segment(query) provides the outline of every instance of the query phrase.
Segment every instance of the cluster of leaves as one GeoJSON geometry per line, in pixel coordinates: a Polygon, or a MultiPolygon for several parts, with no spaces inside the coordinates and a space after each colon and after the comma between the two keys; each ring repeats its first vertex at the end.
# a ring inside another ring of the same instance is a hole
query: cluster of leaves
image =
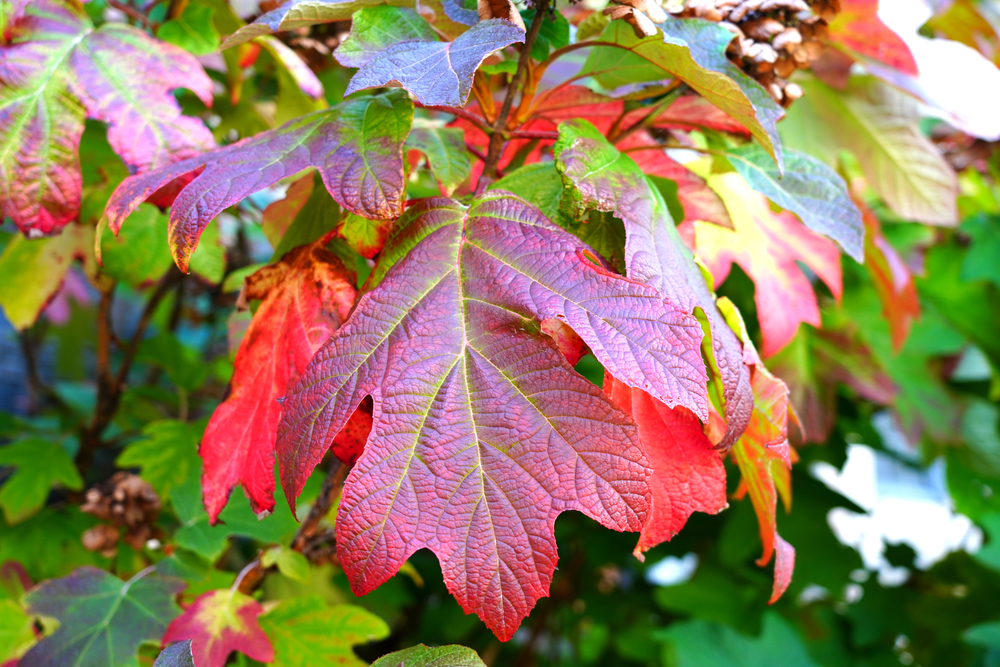
{"type": "MultiPolygon", "coordinates": [[[[852,506],[805,472],[815,461],[842,464],[847,443],[897,438],[912,458],[944,456],[956,508],[1000,538],[998,399],[1000,152],[977,110],[942,103],[910,47],[927,36],[898,35],[878,18],[873,0],[842,0],[809,71],[793,79],[804,96],[782,109],[732,54],[733,31],[709,20],[670,17],[639,34],[619,14],[537,0],[528,9],[511,2],[294,0],[242,17],[225,1],[0,0],[0,305],[18,340],[25,379],[0,417],[0,665],[357,665],[607,664],[730,664],[769,660],[805,665],[994,660],[1000,649],[994,624],[995,601],[965,608],[962,597],[986,600],[1000,563],[992,542],[975,558],[957,555],[900,590],[869,583],[861,602],[844,588],[861,565],[855,552],[838,544],[823,519],[831,508],[852,506]],[[646,553],[656,548],[701,558],[693,579],[669,588],[648,584],[646,553]],[[949,626],[927,631],[937,603],[963,609],[949,626]]],[[[1000,43],[987,9],[958,0],[926,22],[922,32],[985,51],[1000,43]]],[[[750,20],[799,20],[786,12],[747,0],[750,20]]]]}

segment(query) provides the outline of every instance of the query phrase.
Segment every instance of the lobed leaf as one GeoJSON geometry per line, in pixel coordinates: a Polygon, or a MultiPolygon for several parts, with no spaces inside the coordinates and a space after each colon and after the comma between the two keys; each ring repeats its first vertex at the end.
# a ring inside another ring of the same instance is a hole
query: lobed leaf
{"type": "MultiPolygon", "coordinates": [[[[625,261],[628,277],[650,285],[662,293],[685,312],[692,313],[699,308],[705,313],[710,327],[712,356],[720,374],[725,401],[726,431],[719,444],[724,447],[731,446],[745,429],[750,417],[752,401],[748,371],[743,361],[742,345],[721,314],[699,268],[682,242],[661,196],[649,183],[634,161],[609,144],[600,132],[585,120],[572,120],[559,125],[560,139],[554,150],[557,166],[567,183],[573,186],[572,195],[579,206],[613,213],[624,222],[626,234],[625,261]]],[[[693,411],[706,422],[705,415],[693,411]]]]}
{"type": "Polygon", "coordinates": [[[183,483],[191,476],[197,475],[200,468],[198,453],[199,444],[204,428],[204,421],[192,423],[178,420],[161,420],[148,423],[143,428],[141,438],[128,444],[114,462],[120,468],[139,468],[141,477],[152,485],[161,498],[168,497],[172,489],[183,483]]]}
{"type": "Polygon", "coordinates": [[[785,151],[786,169],[783,175],[778,172],[769,156],[759,146],[751,145],[731,149],[727,154],[728,160],[749,185],[783,208],[796,214],[808,228],[837,242],[846,253],[859,262],[864,258],[864,224],[858,207],[852,199],[843,178],[827,165],[812,156],[794,151],[785,151]]]}
{"type": "Polygon", "coordinates": [[[267,513],[273,509],[275,436],[281,409],[278,401],[300,376],[315,353],[347,318],[354,303],[355,289],[342,263],[319,243],[295,248],[275,264],[262,269],[246,279],[243,292],[246,299],[262,300],[236,354],[230,395],[214,412],[205,431],[200,453],[204,462],[203,490],[205,505],[212,523],[216,521],[236,484],[241,484],[256,514],[267,513]]]}
{"type": "Polygon", "coordinates": [[[25,595],[25,602],[31,614],[55,617],[59,622],[59,627],[53,634],[42,639],[23,656],[20,664],[38,667],[63,667],[67,665],[106,665],[113,667],[137,665],[136,651],[142,643],[159,643],[170,621],[181,612],[174,599],[186,586],[181,580],[142,572],[126,582],[102,570],[89,566],[82,566],[66,577],[44,581],[25,595]]]}
{"type": "Polygon", "coordinates": [[[184,116],[171,91],[187,87],[209,106],[213,100],[212,83],[192,55],[175,46],[156,41],[137,28],[112,22],[95,29],[83,10],[67,1],[40,0],[29,3],[13,21],[11,42],[0,48],[0,213],[13,219],[25,234],[39,235],[56,233],[79,212],[81,184],[78,149],[86,117],[107,123],[109,144],[134,172],[160,168],[215,146],[210,132],[199,120],[184,116]]]}
{"type": "Polygon", "coordinates": [[[351,80],[345,95],[369,88],[397,85],[409,91],[420,104],[431,106],[464,107],[470,94],[475,73],[486,57],[498,50],[525,39],[524,29],[502,19],[489,19],[480,22],[451,42],[423,40],[397,41],[375,54],[371,54],[351,80]]]}
{"type": "Polygon", "coordinates": [[[791,341],[802,322],[819,327],[821,322],[819,309],[811,283],[798,266],[798,262],[805,264],[822,279],[838,300],[842,290],[841,271],[839,253],[833,243],[808,229],[787,212],[774,213],[766,199],[757,193],[737,174],[731,172],[710,177],[709,183],[721,196],[732,216],[734,231],[699,222],[695,223],[696,253],[709,269],[718,288],[728,275],[733,262],[739,264],[755,283],[754,297],[757,308],[763,342],[762,348],[765,358],[775,354],[791,341]]]}
{"type": "Polygon", "coordinates": [[[413,106],[407,96],[399,91],[383,95],[358,97],[326,110],[316,112],[278,128],[147,174],[127,178],[112,194],[103,219],[116,234],[130,213],[160,189],[181,177],[201,171],[180,192],[172,205],[170,217],[170,240],[172,253],[178,266],[185,271],[203,230],[216,215],[249,195],[310,166],[316,166],[329,192],[341,206],[361,216],[375,219],[395,218],[400,214],[404,197],[403,144],[412,122],[413,106]]]}
{"type": "Polygon", "coordinates": [[[465,143],[464,133],[462,129],[419,125],[415,124],[406,141],[406,148],[418,150],[426,156],[431,169],[441,187],[443,194],[450,196],[456,188],[466,181],[471,173],[471,162],[465,143]]]}
{"type": "Polygon", "coordinates": [[[8,524],[12,525],[21,522],[38,512],[44,505],[53,486],[57,484],[76,491],[83,489],[83,480],[80,476],[71,457],[61,445],[36,436],[0,446],[0,466],[13,466],[16,470],[0,485],[0,505],[3,509],[8,524]]]}
{"type": "Polygon", "coordinates": [[[572,371],[538,321],[552,318],[569,325],[613,374],[628,385],[641,387],[669,405],[683,405],[703,415],[707,412],[704,369],[699,353],[701,326],[650,288],[607,272],[585,258],[590,251],[519,198],[494,191],[466,207],[451,200],[433,199],[414,204],[398,222],[353,316],[317,354],[285,402],[277,438],[281,477],[288,499],[294,499],[340,429],[365,396],[374,397],[373,428],[366,448],[346,481],[337,521],[338,554],[356,594],[368,592],[392,576],[412,553],[425,546],[439,557],[447,586],[467,612],[476,612],[501,639],[508,640],[539,597],[546,594],[555,565],[554,518],[573,508],[616,530],[638,530],[647,511],[647,468],[633,425],[597,388],[572,371]]]}
{"type": "Polygon", "coordinates": [[[30,647],[36,643],[34,620],[26,614],[19,603],[12,599],[0,599],[0,664],[7,665],[16,665],[18,660],[30,647]]]}
{"type": "Polygon", "coordinates": [[[252,659],[264,662],[272,662],[275,656],[271,642],[260,626],[258,618],[264,611],[257,601],[233,588],[225,590],[212,590],[198,597],[186,611],[171,622],[161,640],[164,644],[189,640],[194,664],[200,667],[224,667],[230,654],[235,651],[240,651],[252,659]]]}
{"type": "Polygon", "coordinates": [[[362,8],[354,14],[350,33],[334,52],[338,62],[345,67],[360,68],[394,44],[405,41],[437,41],[437,34],[420,14],[408,7],[397,7],[385,5],[377,5],[372,7],[362,8]]]}
{"type": "Polygon", "coordinates": [[[195,667],[194,659],[191,640],[182,641],[174,643],[164,648],[153,664],[153,667],[195,667]]]}

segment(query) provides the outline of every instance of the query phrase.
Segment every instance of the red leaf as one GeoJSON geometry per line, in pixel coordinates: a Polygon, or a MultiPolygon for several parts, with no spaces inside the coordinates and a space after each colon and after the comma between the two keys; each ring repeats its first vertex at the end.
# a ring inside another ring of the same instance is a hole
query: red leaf
{"type": "Polygon", "coordinates": [[[917,65],[906,43],[878,18],[878,0],[840,0],[840,11],[829,23],[829,40],[844,46],[854,52],[871,58],[912,76],[918,76],[917,65]]]}
{"type": "Polygon", "coordinates": [[[904,261],[883,234],[879,220],[863,202],[855,200],[862,213],[866,231],[865,240],[865,263],[883,306],[883,313],[890,326],[891,336],[894,349],[898,352],[905,343],[914,320],[919,319],[921,311],[916,288],[912,274],[904,261]]]}
{"type": "MultiPolygon", "coordinates": [[[[200,451],[204,463],[203,490],[206,508],[213,523],[224,507],[234,486],[241,483],[257,514],[273,510],[275,436],[282,406],[277,401],[297,379],[316,351],[347,318],[355,297],[355,291],[340,260],[318,243],[293,249],[276,264],[264,268],[246,279],[245,298],[262,300],[236,355],[231,395],[214,412],[206,429],[200,451]]],[[[345,452],[357,446],[344,439],[342,446],[345,452]]]]}
{"type": "Polygon", "coordinates": [[[774,213],[765,197],[757,193],[737,174],[729,173],[711,177],[710,183],[721,196],[732,216],[734,231],[703,223],[695,223],[697,254],[711,271],[717,287],[726,279],[734,261],[755,281],[755,296],[763,341],[763,352],[766,358],[776,353],[791,341],[802,322],[819,327],[821,323],[817,301],[810,282],[797,265],[800,260],[813,270],[827,285],[838,299],[842,289],[839,251],[833,242],[808,229],[789,212],[774,213]]]}
{"type": "Polygon", "coordinates": [[[605,390],[614,402],[634,419],[639,428],[639,437],[652,469],[650,483],[651,497],[650,508],[634,553],[639,560],[644,560],[643,553],[677,534],[694,511],[716,514],[727,507],[725,468],[719,455],[703,432],[699,420],[689,411],[683,408],[670,409],[641,390],[629,387],[607,375],[605,379],[605,390]]]}
{"type": "Polygon", "coordinates": [[[795,563],[795,549],[778,535],[776,531],[775,536],[775,548],[776,554],[773,589],[769,604],[773,604],[784,594],[791,582],[795,563]]]}
{"type": "Polygon", "coordinates": [[[489,193],[466,207],[452,200],[434,199],[414,204],[399,221],[369,281],[375,287],[362,298],[350,320],[321,349],[285,401],[277,442],[285,495],[293,502],[335,435],[364,395],[374,398],[374,426],[368,444],[346,481],[336,524],[338,553],[356,594],[369,592],[393,575],[412,553],[426,546],[439,557],[446,584],[467,612],[476,612],[502,640],[509,639],[540,596],[546,595],[556,563],[553,521],[562,511],[575,509],[616,530],[639,530],[648,508],[648,471],[634,424],[595,387],[574,372],[538,323],[548,318],[563,320],[622,382],[643,387],[665,402],[707,413],[700,325],[649,288],[595,266],[577,239],[549,222],[531,205],[506,193],[489,193]]]}
{"type": "Polygon", "coordinates": [[[274,661],[274,651],[270,641],[260,626],[258,618],[264,611],[262,606],[253,599],[237,590],[226,589],[210,591],[198,597],[186,611],[171,622],[162,640],[163,645],[190,639],[195,667],[223,667],[232,651],[239,651],[256,661],[269,662],[274,661]]]}

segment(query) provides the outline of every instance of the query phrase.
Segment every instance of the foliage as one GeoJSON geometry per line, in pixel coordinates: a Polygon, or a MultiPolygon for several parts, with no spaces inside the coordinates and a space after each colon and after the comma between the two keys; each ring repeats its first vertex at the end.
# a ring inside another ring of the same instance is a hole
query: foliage
{"type": "Polygon", "coordinates": [[[1000,128],[983,112],[1000,77],[998,15],[987,1],[937,2],[916,34],[876,0],[615,1],[601,3],[332,0],[232,3],[221,0],[0,0],[0,345],[0,541],[0,665],[10,666],[410,665],[995,665],[1000,658],[1000,504],[1000,310],[1000,128]],[[838,540],[826,518],[868,512],[823,482],[864,444],[912,479],[947,479],[941,496],[986,536],[934,561],[899,543],[859,552],[838,540]],[[974,91],[956,97],[927,64],[930,52],[974,91]],[[665,570],[691,569],[664,582],[665,570]]]}

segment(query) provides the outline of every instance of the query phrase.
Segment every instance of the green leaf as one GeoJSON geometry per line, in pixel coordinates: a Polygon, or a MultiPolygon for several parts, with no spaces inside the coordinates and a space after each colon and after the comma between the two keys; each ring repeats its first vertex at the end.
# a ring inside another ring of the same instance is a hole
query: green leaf
{"type": "Polygon", "coordinates": [[[175,420],[149,422],[143,429],[144,437],[129,444],[118,457],[115,463],[120,468],[140,467],[140,476],[152,485],[159,495],[164,498],[168,497],[171,490],[199,472],[201,464],[198,454],[198,445],[205,427],[205,419],[192,423],[175,420]]]}
{"type": "Polygon", "coordinates": [[[853,77],[843,92],[815,80],[803,80],[804,97],[791,106],[782,128],[782,135],[789,145],[819,158],[831,165],[837,165],[840,151],[847,150],[855,156],[869,184],[894,212],[903,219],[939,225],[954,225],[957,221],[956,200],[958,185],[954,171],[941,156],[936,146],[922,134],[918,126],[919,110],[915,100],[871,77],[853,77]]]}
{"type": "Polygon", "coordinates": [[[446,195],[450,196],[458,186],[468,179],[471,172],[471,162],[465,144],[464,131],[460,128],[449,128],[436,126],[429,124],[422,124],[416,120],[406,141],[405,148],[420,151],[426,156],[432,172],[446,195]]]}
{"type": "Polygon", "coordinates": [[[133,215],[129,225],[124,226],[117,237],[105,226],[100,227],[100,257],[103,274],[134,287],[139,287],[154,282],[164,275],[171,265],[172,261],[167,241],[168,225],[168,216],[151,204],[141,204],[133,215]]]}
{"type": "Polygon", "coordinates": [[[89,258],[93,244],[93,229],[71,223],[57,236],[30,240],[23,237],[15,237],[6,245],[0,258],[0,306],[8,320],[16,329],[23,330],[34,324],[46,306],[59,289],[75,258],[89,258]]]}
{"type": "MultiPolygon", "coordinates": [[[[182,526],[174,533],[176,544],[214,561],[225,550],[228,538],[233,535],[245,536],[263,543],[279,543],[296,530],[296,523],[282,498],[276,497],[276,508],[275,513],[260,519],[255,516],[245,495],[241,492],[235,492],[220,515],[218,524],[212,527],[202,504],[200,475],[191,475],[185,483],[173,489],[170,498],[182,526]]],[[[279,489],[277,496],[282,496],[279,489]]]]}
{"type": "Polygon", "coordinates": [[[261,562],[264,567],[277,566],[280,573],[289,578],[307,584],[311,579],[310,567],[308,559],[300,553],[283,544],[265,551],[261,558],[261,562]]]}
{"type": "Polygon", "coordinates": [[[220,46],[220,36],[215,27],[213,20],[214,10],[209,7],[195,3],[189,3],[180,17],[168,21],[162,24],[157,31],[157,35],[160,39],[180,47],[195,55],[204,55],[215,52],[220,46]]]}
{"type": "Polygon", "coordinates": [[[226,263],[226,249],[220,242],[219,225],[211,225],[202,232],[199,244],[192,255],[189,266],[191,272],[213,285],[220,283],[225,275],[226,263]]]}
{"type": "Polygon", "coordinates": [[[600,41],[615,43],[615,47],[594,47],[580,74],[590,73],[601,86],[611,89],[630,84],[662,80],[668,76],[680,79],[718,108],[746,127],[782,168],[781,143],[776,124],[784,113],[761,86],[738,69],[727,59],[726,50],[734,35],[719,24],[700,20],[672,20],[660,25],[663,34],[643,39],[636,37],[631,27],[623,21],[612,21],[600,37],[600,41]]]}
{"type": "Polygon", "coordinates": [[[30,613],[57,618],[60,627],[50,636],[43,639],[25,654],[21,664],[37,667],[64,667],[69,664],[84,667],[138,667],[136,652],[140,645],[147,643],[159,644],[170,621],[181,612],[174,599],[186,585],[181,580],[149,574],[145,570],[126,582],[102,570],[87,566],[79,568],[67,577],[43,582],[25,596],[25,601],[30,613]]]}
{"type": "Polygon", "coordinates": [[[988,280],[1000,287],[1000,252],[1000,217],[981,213],[971,217],[963,222],[960,229],[971,237],[971,241],[962,264],[961,277],[964,281],[981,280],[988,280]]]}
{"type": "Polygon", "coordinates": [[[367,664],[354,654],[352,646],[386,638],[389,634],[389,628],[384,621],[360,607],[348,605],[328,605],[320,595],[308,595],[284,600],[260,618],[260,624],[276,649],[274,667],[312,667],[316,665],[342,665],[346,667],[362,667],[367,664]]]}
{"type": "Polygon", "coordinates": [[[510,192],[524,199],[535,206],[552,221],[567,229],[573,225],[573,220],[561,211],[565,187],[562,177],[557,170],[555,162],[548,161],[525,165],[507,174],[489,186],[489,190],[501,190],[510,192]]]}
{"type": "MultiPolygon", "coordinates": [[[[561,48],[569,44],[570,38],[570,24],[560,12],[556,12],[542,23],[536,40],[532,46],[531,53],[531,58],[538,61],[542,61],[546,59],[551,51],[561,48]]],[[[535,10],[527,10],[520,13],[526,26],[530,25],[534,18],[535,10]]]]}
{"type": "Polygon", "coordinates": [[[386,655],[372,663],[371,667],[485,667],[484,663],[472,649],[456,645],[437,647],[432,648],[422,644],[386,655]]]}
{"type": "Polygon", "coordinates": [[[18,523],[38,512],[44,505],[52,487],[58,484],[73,490],[83,489],[83,482],[72,459],[61,445],[38,437],[32,437],[0,447],[0,466],[7,465],[17,468],[0,489],[0,505],[3,509],[8,523],[13,524],[18,523]]]}
{"type": "Polygon", "coordinates": [[[18,561],[24,565],[30,577],[36,581],[64,574],[81,564],[106,565],[108,561],[96,554],[85,550],[81,543],[80,535],[98,522],[94,517],[81,513],[76,506],[68,509],[59,511],[47,508],[35,515],[32,519],[13,526],[0,522],[0,563],[9,560],[18,561]]]}
{"type": "Polygon", "coordinates": [[[410,40],[437,41],[437,35],[428,23],[415,10],[408,7],[394,7],[382,5],[359,9],[353,16],[350,34],[335,51],[336,60],[346,67],[360,67],[395,43],[410,40]]]}
{"type": "Polygon", "coordinates": [[[796,214],[809,228],[834,240],[852,257],[859,262],[863,262],[864,250],[863,236],[864,227],[859,209],[852,200],[843,178],[826,164],[811,156],[795,151],[785,150],[785,174],[780,174],[770,156],[755,143],[729,151],[728,160],[754,189],[763,194],[780,206],[796,214]]]}
{"type": "Polygon", "coordinates": [[[1000,648],[1000,621],[992,621],[994,622],[981,623],[969,628],[962,633],[962,639],[967,643],[975,646],[979,646],[992,649],[996,649],[1000,648]]]}
{"type": "Polygon", "coordinates": [[[747,637],[726,626],[710,623],[699,619],[672,624],[664,631],[659,631],[658,636],[668,642],[664,653],[669,663],[678,667],[715,667],[719,665],[739,665],[743,667],[772,667],[776,665],[795,665],[799,667],[818,667],[817,663],[813,661],[795,630],[791,625],[776,613],[771,612],[764,615],[763,630],[759,637],[747,637]]]}
{"type": "Polygon", "coordinates": [[[36,642],[33,619],[26,614],[18,603],[12,600],[0,600],[0,664],[4,664],[9,660],[16,660],[36,642]]]}

